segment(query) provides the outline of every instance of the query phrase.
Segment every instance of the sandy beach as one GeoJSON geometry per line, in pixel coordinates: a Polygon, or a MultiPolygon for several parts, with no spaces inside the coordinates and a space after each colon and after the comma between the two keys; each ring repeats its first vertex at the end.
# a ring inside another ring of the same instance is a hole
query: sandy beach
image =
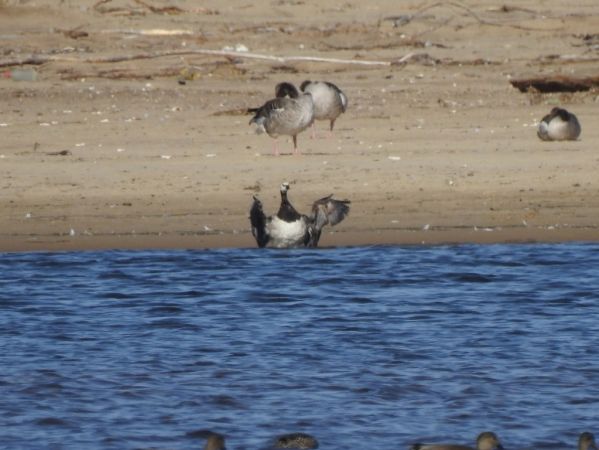
{"type": "Polygon", "coordinates": [[[574,7],[558,0],[524,1],[511,5],[493,1],[433,2],[384,0],[379,2],[283,0],[261,2],[168,0],[0,0],[0,165],[0,251],[107,249],[254,247],[247,217],[253,194],[259,196],[267,212],[275,213],[279,202],[279,185],[284,181],[291,183],[290,199],[299,212],[308,212],[313,201],[328,194],[352,201],[350,216],[342,223],[324,231],[320,246],[484,242],[599,241],[599,100],[597,88],[578,92],[519,92],[509,81],[524,77],[559,75],[571,77],[597,76],[599,62],[599,4],[587,0],[574,7]],[[244,111],[273,97],[275,84],[285,80],[298,85],[305,79],[333,81],[349,98],[349,110],[337,120],[333,137],[328,135],[328,123],[316,122],[316,139],[307,131],[297,137],[302,155],[293,155],[291,138],[279,137],[280,156],[273,156],[273,138],[255,134],[244,111]],[[558,104],[576,114],[583,126],[580,141],[545,143],[536,137],[537,122],[558,104]],[[35,70],[35,81],[19,81],[10,77],[17,70],[35,70]]]}

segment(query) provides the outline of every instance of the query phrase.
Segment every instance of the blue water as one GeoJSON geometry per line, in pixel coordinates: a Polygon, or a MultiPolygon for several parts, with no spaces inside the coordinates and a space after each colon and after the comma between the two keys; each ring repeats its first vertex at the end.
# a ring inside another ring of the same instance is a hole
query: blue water
{"type": "Polygon", "coordinates": [[[574,449],[580,431],[599,431],[599,245],[594,244],[382,247],[282,251],[250,249],[238,250],[2,254],[0,262],[0,449],[200,449],[204,442],[193,431],[209,429],[226,434],[229,449],[260,449],[281,432],[304,431],[317,436],[322,449],[366,448],[403,449],[417,441],[454,441],[470,445],[481,430],[495,430],[507,449],[549,448],[574,449]]]}

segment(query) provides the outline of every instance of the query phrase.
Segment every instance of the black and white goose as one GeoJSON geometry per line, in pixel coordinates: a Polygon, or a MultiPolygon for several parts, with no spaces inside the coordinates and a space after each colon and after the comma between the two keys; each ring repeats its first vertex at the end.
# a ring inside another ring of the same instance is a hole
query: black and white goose
{"type": "Polygon", "coordinates": [[[580,136],[581,128],[579,121],[575,115],[562,108],[554,107],[549,114],[543,117],[537,128],[537,134],[540,139],[546,141],[576,140],[580,136]]]}
{"type": "Polygon", "coordinates": [[[311,93],[314,105],[314,120],[330,120],[330,132],[332,133],[336,119],[346,111],[348,103],[346,95],[335,84],[324,81],[314,81],[306,80],[300,86],[300,90],[306,93],[311,93]]]}
{"type": "Polygon", "coordinates": [[[276,215],[267,217],[264,212],[261,201],[254,196],[252,206],[250,210],[250,218],[252,233],[259,247],[263,249],[266,245],[278,248],[309,247],[317,247],[321,234],[322,228],[327,225],[334,226],[343,220],[349,212],[350,201],[333,199],[331,194],[314,202],[310,216],[300,214],[291,204],[288,199],[287,192],[290,187],[286,182],[280,186],[281,201],[279,209],[276,215]]]}
{"type": "MultiPolygon", "coordinates": [[[[248,112],[255,113],[254,117],[250,120],[249,124],[257,124],[256,133],[261,134],[265,132],[270,136],[276,139],[280,135],[288,135],[293,137],[294,152],[299,153],[297,146],[297,135],[308,127],[314,121],[314,106],[311,93],[304,93],[300,94],[293,84],[284,82],[277,85],[275,89],[276,98],[270,100],[260,107],[249,109],[248,112]]],[[[275,155],[279,153],[275,141],[275,155]]]]}

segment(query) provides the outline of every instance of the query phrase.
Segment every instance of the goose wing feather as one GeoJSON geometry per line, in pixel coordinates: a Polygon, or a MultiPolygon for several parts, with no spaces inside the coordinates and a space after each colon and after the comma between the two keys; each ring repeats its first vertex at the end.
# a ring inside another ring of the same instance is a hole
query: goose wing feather
{"type": "Polygon", "coordinates": [[[259,121],[275,115],[285,110],[286,107],[289,100],[288,98],[276,98],[266,102],[264,105],[259,108],[252,108],[252,112],[256,111],[254,117],[250,120],[250,124],[254,123],[258,123],[259,121]]]}
{"type": "Polygon", "coordinates": [[[332,194],[314,202],[312,209],[313,218],[316,229],[321,230],[325,225],[329,224],[333,226],[341,222],[348,214],[350,209],[349,204],[352,203],[348,200],[339,200],[333,199],[332,194]]]}
{"type": "Polygon", "coordinates": [[[250,218],[252,235],[254,236],[259,247],[261,248],[265,247],[268,243],[270,238],[268,234],[266,226],[267,218],[264,213],[261,201],[256,197],[254,195],[252,206],[250,210],[250,218]]]}
{"type": "Polygon", "coordinates": [[[333,83],[325,81],[324,83],[334,91],[337,93],[341,102],[341,106],[342,112],[346,112],[348,102],[347,97],[341,89],[333,83]]]}

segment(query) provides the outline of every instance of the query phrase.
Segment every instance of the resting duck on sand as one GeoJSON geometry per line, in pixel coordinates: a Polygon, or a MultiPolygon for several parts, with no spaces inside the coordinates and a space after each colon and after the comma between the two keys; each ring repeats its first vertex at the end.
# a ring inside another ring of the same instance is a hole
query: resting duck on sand
{"type": "Polygon", "coordinates": [[[341,201],[332,199],[332,195],[325,197],[314,202],[310,216],[298,213],[288,200],[287,194],[289,183],[283,183],[280,188],[281,200],[280,207],[276,215],[268,217],[264,214],[262,204],[255,196],[250,212],[250,218],[252,233],[259,247],[262,248],[268,245],[277,248],[310,247],[317,247],[323,227],[328,224],[333,226],[342,221],[348,214],[350,201],[346,200],[341,201]]]}
{"type": "Polygon", "coordinates": [[[576,140],[580,136],[581,128],[579,121],[575,115],[562,108],[554,107],[548,115],[544,116],[538,126],[537,133],[538,137],[542,140],[547,141],[576,140]]]}
{"type": "Polygon", "coordinates": [[[335,121],[340,115],[346,111],[348,103],[347,97],[335,84],[324,81],[312,81],[306,80],[300,85],[300,90],[306,93],[311,93],[314,105],[314,119],[319,120],[330,120],[330,132],[333,132],[335,121]]]}
{"type": "MultiPolygon", "coordinates": [[[[297,146],[297,135],[308,127],[314,121],[314,106],[311,93],[306,93],[300,94],[292,84],[286,82],[278,84],[275,89],[276,98],[269,100],[262,106],[258,108],[252,108],[247,111],[255,114],[254,117],[250,120],[250,124],[254,123],[257,125],[256,133],[260,134],[264,132],[275,139],[278,135],[288,135],[293,137],[294,152],[299,153],[297,146]]],[[[278,149],[275,142],[275,154],[278,154],[278,149]]]]}
{"type": "Polygon", "coordinates": [[[495,433],[486,431],[478,435],[476,442],[476,449],[472,448],[473,447],[457,444],[414,444],[411,448],[411,450],[503,450],[503,448],[495,433]]]}

